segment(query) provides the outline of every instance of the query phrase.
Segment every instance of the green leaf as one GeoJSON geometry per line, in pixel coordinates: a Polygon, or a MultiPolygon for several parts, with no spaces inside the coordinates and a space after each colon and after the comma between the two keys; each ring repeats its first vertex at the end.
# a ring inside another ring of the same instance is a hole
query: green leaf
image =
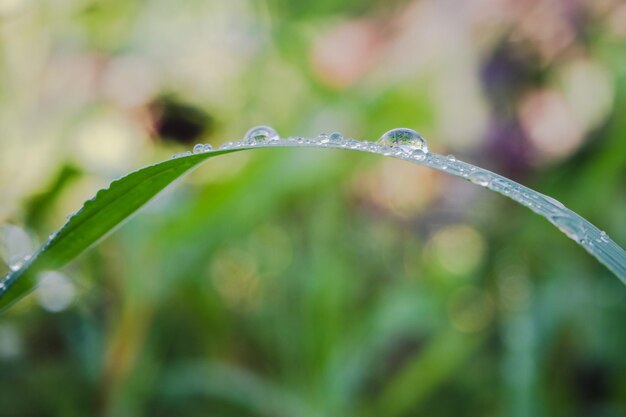
{"type": "Polygon", "coordinates": [[[225,150],[192,155],[169,160],[140,169],[112,182],[108,188],[101,190],[90,200],[86,201],[81,209],[33,255],[29,261],[6,277],[3,291],[0,295],[0,310],[4,309],[27,294],[35,288],[37,272],[61,268],[91,246],[124,222],[130,216],[171,183],[207,159],[237,150],[225,150]]]}

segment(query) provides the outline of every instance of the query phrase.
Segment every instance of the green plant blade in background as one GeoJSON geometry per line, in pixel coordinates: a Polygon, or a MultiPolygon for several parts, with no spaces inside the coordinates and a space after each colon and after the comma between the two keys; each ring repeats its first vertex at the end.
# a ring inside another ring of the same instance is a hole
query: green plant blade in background
{"type": "Polygon", "coordinates": [[[90,200],[57,232],[22,266],[9,274],[0,285],[0,310],[3,310],[35,288],[37,272],[61,268],[118,226],[171,183],[207,159],[223,154],[254,148],[285,147],[324,147],[363,151],[401,159],[430,167],[467,180],[501,194],[529,208],[547,219],[569,237],[574,240],[615,274],[626,284],[626,252],[609,238],[607,234],[555,200],[497,174],[455,159],[428,152],[411,152],[401,148],[395,149],[371,142],[349,139],[331,143],[305,138],[288,138],[283,140],[258,144],[235,142],[214,151],[186,155],[143,168],[115,181],[106,189],[101,190],[90,200]]]}

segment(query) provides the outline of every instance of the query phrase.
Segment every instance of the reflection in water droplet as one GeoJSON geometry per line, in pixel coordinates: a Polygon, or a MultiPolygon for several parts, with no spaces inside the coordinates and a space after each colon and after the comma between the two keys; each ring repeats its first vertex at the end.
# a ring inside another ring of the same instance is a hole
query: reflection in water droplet
{"type": "Polygon", "coordinates": [[[249,130],[244,137],[245,141],[249,144],[256,144],[260,143],[273,142],[279,140],[280,138],[277,132],[272,127],[268,126],[256,126],[249,130]]]}
{"type": "Polygon", "coordinates": [[[193,153],[195,154],[202,153],[204,149],[204,145],[202,144],[196,144],[193,148],[193,153]]]}
{"type": "Polygon", "coordinates": [[[490,178],[488,174],[482,171],[477,171],[470,174],[469,179],[472,183],[485,187],[489,185],[490,181],[490,178]]]}
{"type": "Polygon", "coordinates": [[[419,149],[426,153],[428,152],[427,144],[424,138],[417,132],[411,129],[405,128],[397,128],[389,131],[382,135],[378,142],[380,144],[399,148],[407,152],[411,152],[417,149],[419,149]]]}

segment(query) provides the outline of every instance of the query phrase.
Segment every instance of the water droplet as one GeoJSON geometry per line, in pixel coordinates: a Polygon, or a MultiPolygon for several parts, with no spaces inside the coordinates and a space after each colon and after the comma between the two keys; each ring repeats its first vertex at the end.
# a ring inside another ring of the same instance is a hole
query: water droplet
{"type": "Polygon", "coordinates": [[[579,221],[572,217],[568,216],[555,215],[550,217],[550,220],[564,233],[569,237],[574,240],[578,241],[584,238],[584,231],[579,221]]]}
{"type": "Polygon", "coordinates": [[[360,141],[350,138],[352,139],[347,139],[345,144],[348,148],[353,149],[358,149],[361,145],[360,141]]]}
{"type": "Polygon", "coordinates": [[[488,185],[493,190],[501,193],[505,195],[510,195],[514,187],[506,178],[496,177],[491,180],[488,185]]]}
{"type": "Polygon", "coordinates": [[[246,142],[249,144],[254,144],[278,141],[280,138],[277,132],[272,127],[268,126],[256,126],[249,130],[244,137],[246,142]]]}
{"type": "Polygon", "coordinates": [[[383,155],[388,156],[393,154],[393,149],[389,146],[384,145],[380,147],[379,152],[383,155]]]}
{"type": "Polygon", "coordinates": [[[447,159],[452,162],[456,161],[456,157],[453,155],[451,154],[447,156],[447,159]]]}
{"type": "Polygon", "coordinates": [[[488,174],[482,171],[475,171],[470,174],[469,179],[472,183],[485,187],[489,185],[490,181],[490,178],[488,174]]]}
{"type": "Polygon", "coordinates": [[[378,152],[379,148],[379,145],[375,143],[371,142],[366,142],[365,146],[368,151],[373,152],[378,152]]]}
{"type": "Polygon", "coordinates": [[[329,136],[331,136],[327,133],[320,133],[318,137],[319,141],[321,144],[325,144],[329,143],[330,139],[329,136]]]}
{"type": "Polygon", "coordinates": [[[229,149],[233,147],[234,143],[235,142],[225,142],[218,148],[221,149],[229,149]]]}
{"type": "Polygon", "coordinates": [[[5,288],[6,287],[4,283],[5,282],[0,282],[0,292],[2,292],[5,288]]]}
{"type": "Polygon", "coordinates": [[[426,156],[425,152],[421,149],[416,149],[411,153],[411,157],[415,160],[419,160],[418,161],[424,160],[426,156]]]}
{"type": "Polygon", "coordinates": [[[29,255],[20,259],[9,262],[9,267],[11,271],[16,271],[21,268],[24,264],[30,260],[31,256],[29,255]]]}
{"type": "Polygon", "coordinates": [[[407,152],[411,152],[416,149],[419,149],[426,153],[428,152],[427,144],[424,138],[417,132],[411,129],[405,128],[397,128],[389,131],[382,135],[378,142],[383,145],[399,148],[407,152]]]}
{"type": "Polygon", "coordinates": [[[343,140],[343,135],[339,132],[334,132],[330,134],[329,139],[334,142],[338,142],[343,140]]]}
{"type": "Polygon", "coordinates": [[[600,240],[605,243],[607,243],[609,242],[609,238],[606,232],[605,231],[601,231],[600,236],[600,240]]]}
{"type": "Polygon", "coordinates": [[[202,144],[196,144],[193,148],[193,153],[195,154],[202,153],[204,149],[204,145],[202,144]]]}
{"type": "Polygon", "coordinates": [[[561,209],[565,209],[565,206],[559,201],[549,196],[545,195],[543,197],[554,206],[557,208],[561,209]]]}
{"type": "Polygon", "coordinates": [[[203,152],[209,152],[213,150],[213,149],[212,145],[208,144],[204,144],[203,147],[202,153],[203,152]]]}
{"type": "Polygon", "coordinates": [[[175,154],[172,156],[172,160],[173,159],[184,157],[191,155],[193,153],[190,151],[186,151],[181,153],[175,154]]]}

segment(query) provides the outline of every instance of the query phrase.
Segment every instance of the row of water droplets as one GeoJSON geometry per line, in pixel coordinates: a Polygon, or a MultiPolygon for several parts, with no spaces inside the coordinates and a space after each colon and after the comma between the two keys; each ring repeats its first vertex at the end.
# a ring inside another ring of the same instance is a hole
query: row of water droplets
{"type": "MultiPolygon", "coordinates": [[[[274,129],[268,126],[258,126],[249,130],[241,141],[227,142],[215,150],[210,144],[196,144],[193,150],[173,155],[174,158],[219,151],[258,147],[323,147],[358,150],[397,158],[424,165],[465,179],[480,186],[488,188],[512,199],[545,217],[569,237],[577,242],[611,270],[626,283],[626,252],[608,237],[607,233],[600,230],[580,216],[568,209],[560,202],[492,172],[458,160],[452,155],[444,156],[429,152],[427,142],[418,132],[407,128],[397,128],[384,133],[377,142],[361,141],[351,138],[346,138],[340,133],[322,133],[315,138],[293,137],[282,139],[274,129]]],[[[13,271],[19,269],[29,258],[25,258],[23,262],[10,266],[13,271]]],[[[7,286],[5,282],[0,281],[0,295],[6,291],[7,286]]],[[[49,237],[48,244],[56,239],[56,233],[49,237]]]]}
{"type": "Polygon", "coordinates": [[[214,150],[209,144],[197,144],[192,151],[173,156],[178,157],[209,152],[257,147],[322,147],[357,150],[389,156],[424,165],[465,179],[480,186],[490,189],[514,200],[546,218],[569,237],[577,242],[615,273],[626,283],[626,252],[611,240],[608,235],[556,200],[492,172],[456,159],[453,155],[444,156],[429,151],[426,140],[416,131],[408,128],[397,128],[387,131],[375,142],[347,138],[338,132],[321,134],[314,138],[298,137],[281,138],[275,129],[269,126],[258,126],[249,130],[241,141],[227,142],[214,150]]]}

